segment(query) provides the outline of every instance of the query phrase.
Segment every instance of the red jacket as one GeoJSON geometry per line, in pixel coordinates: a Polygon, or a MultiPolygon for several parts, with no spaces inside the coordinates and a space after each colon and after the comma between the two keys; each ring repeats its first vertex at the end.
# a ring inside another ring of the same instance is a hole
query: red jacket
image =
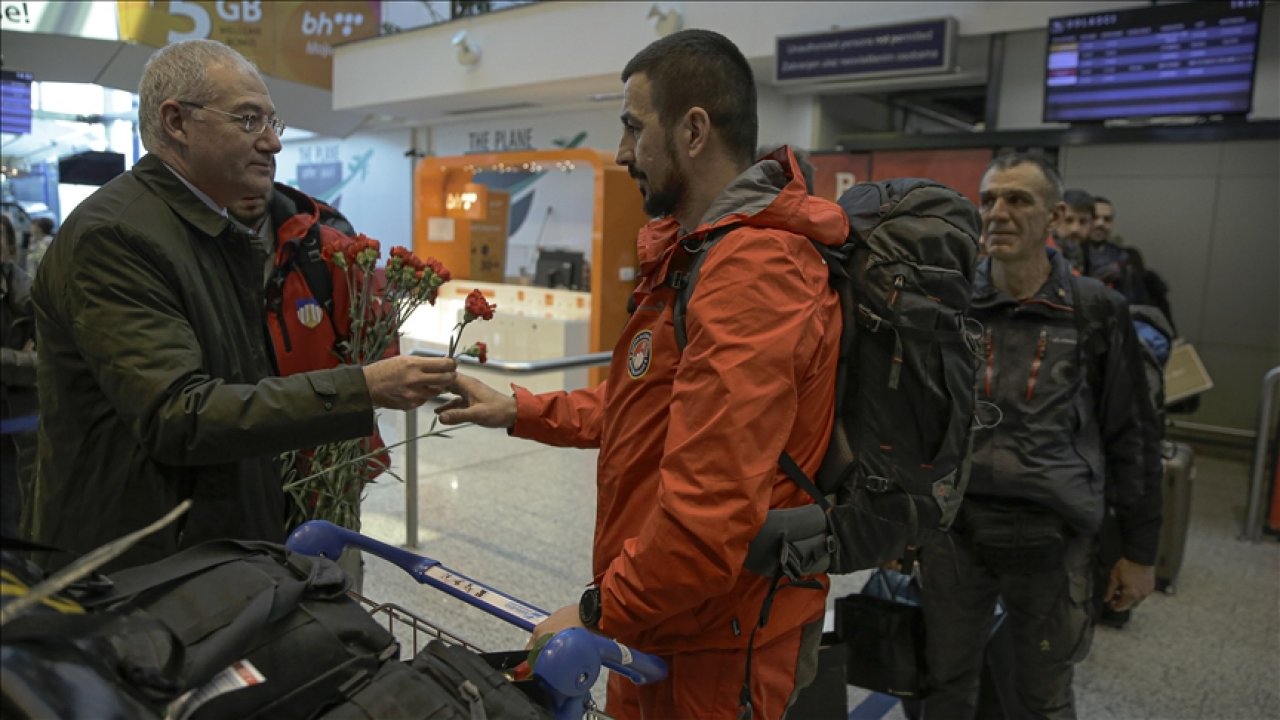
{"type": "MultiPolygon", "coordinates": [[[[850,227],[838,205],[809,195],[793,156],[785,148],[768,157],[781,163],[758,162],[721,192],[698,228],[682,239],[695,241],[713,228],[739,224],[708,251],[686,314],[687,344],[682,356],[676,346],[672,322],[674,290],[662,284],[680,232],[674,219],[654,220],[641,230],[638,242],[642,276],[633,298],[636,309],[615,348],[607,382],[593,389],[535,395],[517,387],[518,416],[513,434],[555,445],[600,448],[593,573],[602,593],[602,633],[659,655],[697,649],[745,649],[749,629],[758,619],[769,580],[742,568],[748,544],[763,524],[768,509],[811,503],[806,493],[780,471],[777,460],[784,449],[812,476],[825,452],[832,426],[835,372],[841,328],[837,295],[829,288],[827,268],[808,238],[834,246],[845,241],[850,227]]],[[[767,626],[758,633],[757,646],[822,615],[826,592],[784,588],[778,592],[767,626]]]]}

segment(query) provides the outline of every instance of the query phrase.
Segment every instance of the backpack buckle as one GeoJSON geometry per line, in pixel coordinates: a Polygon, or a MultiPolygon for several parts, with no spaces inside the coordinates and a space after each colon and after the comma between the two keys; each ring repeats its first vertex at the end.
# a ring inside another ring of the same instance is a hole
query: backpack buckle
{"type": "Polygon", "coordinates": [[[858,305],[857,316],[859,323],[872,332],[878,332],[883,321],[881,317],[877,315],[864,305],[858,305]]]}
{"type": "Polygon", "coordinates": [[[862,483],[865,489],[872,492],[883,493],[887,492],[892,489],[893,482],[890,478],[882,476],[867,476],[862,483]]]}

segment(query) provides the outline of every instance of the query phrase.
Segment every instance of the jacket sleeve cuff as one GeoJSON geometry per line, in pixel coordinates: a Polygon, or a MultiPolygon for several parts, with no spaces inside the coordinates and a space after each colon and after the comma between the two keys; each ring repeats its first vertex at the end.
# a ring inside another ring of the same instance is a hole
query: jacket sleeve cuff
{"type": "Polygon", "coordinates": [[[516,402],[516,418],[513,424],[507,431],[510,436],[523,438],[534,439],[530,432],[537,422],[540,409],[533,394],[525,388],[515,384],[511,384],[512,394],[516,402]]]}
{"type": "Polygon", "coordinates": [[[1125,558],[1137,564],[1150,566],[1156,564],[1161,522],[1161,518],[1157,516],[1132,525],[1121,523],[1123,538],[1123,553],[1125,558]]]}

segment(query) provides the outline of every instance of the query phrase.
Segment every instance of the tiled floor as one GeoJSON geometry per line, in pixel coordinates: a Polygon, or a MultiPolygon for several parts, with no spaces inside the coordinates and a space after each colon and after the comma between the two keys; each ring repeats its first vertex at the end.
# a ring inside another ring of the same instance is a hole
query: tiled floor
{"type": "MultiPolygon", "coordinates": [[[[1246,460],[1199,456],[1186,561],[1175,594],[1149,597],[1124,630],[1098,628],[1091,657],[1077,668],[1076,690],[1080,717],[1101,720],[1204,718],[1226,720],[1280,717],[1280,544],[1272,538],[1256,545],[1237,541],[1248,469],[1246,460]]],[[[594,512],[594,452],[551,448],[474,426],[419,441],[419,551],[458,571],[549,610],[575,602],[590,577],[590,550],[594,512]]],[[[366,561],[364,594],[383,602],[394,602],[488,650],[523,648],[527,634],[438,591],[419,585],[396,567],[372,558],[366,561]]],[[[364,532],[397,545],[405,544],[405,486],[391,477],[371,487],[363,507],[364,532]]],[[[381,422],[389,443],[403,437],[403,415],[389,412],[381,422]]],[[[858,590],[866,573],[834,579],[832,597],[858,590]]],[[[868,694],[850,687],[849,708],[857,706],[868,694]]],[[[403,468],[404,452],[396,449],[397,473],[403,468]]],[[[425,411],[419,432],[427,430],[430,414],[425,411]]],[[[897,706],[885,718],[903,718],[897,706]]]]}

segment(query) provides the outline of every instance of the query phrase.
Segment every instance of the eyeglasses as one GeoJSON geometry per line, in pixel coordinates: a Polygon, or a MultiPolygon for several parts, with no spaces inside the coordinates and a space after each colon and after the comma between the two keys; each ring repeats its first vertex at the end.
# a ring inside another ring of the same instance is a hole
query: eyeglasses
{"type": "Polygon", "coordinates": [[[218,113],[233,119],[241,124],[241,129],[248,134],[260,134],[269,126],[273,129],[277,136],[281,136],[286,128],[286,124],[276,116],[264,117],[253,113],[243,115],[231,113],[190,101],[180,101],[179,103],[185,105],[218,113]]]}

